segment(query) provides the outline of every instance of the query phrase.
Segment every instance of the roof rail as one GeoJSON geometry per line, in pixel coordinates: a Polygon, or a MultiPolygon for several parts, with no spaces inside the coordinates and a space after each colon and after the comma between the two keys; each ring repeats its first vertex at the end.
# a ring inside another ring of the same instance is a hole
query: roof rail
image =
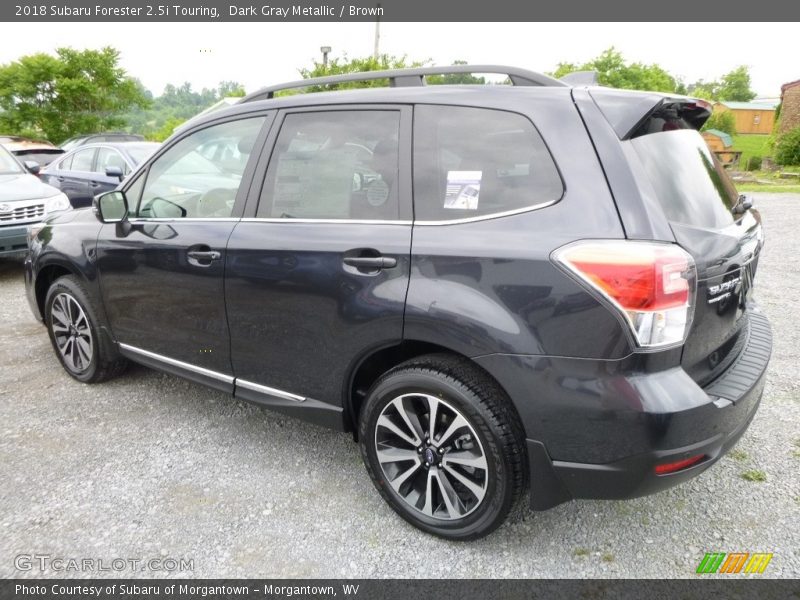
{"type": "Polygon", "coordinates": [[[350,82],[389,79],[389,87],[412,87],[425,85],[425,76],[437,75],[486,73],[507,75],[514,86],[566,86],[566,83],[540,73],[514,67],[494,65],[459,65],[424,67],[353,73],[306,79],[265,87],[244,97],[240,103],[273,98],[275,93],[280,91],[305,88],[320,85],[332,85],[350,82]]]}

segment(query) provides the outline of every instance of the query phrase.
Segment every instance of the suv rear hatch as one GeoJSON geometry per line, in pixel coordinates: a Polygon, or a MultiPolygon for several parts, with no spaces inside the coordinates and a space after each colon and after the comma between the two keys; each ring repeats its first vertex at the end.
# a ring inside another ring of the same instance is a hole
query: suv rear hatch
{"type": "Polygon", "coordinates": [[[763,240],[760,215],[745,197],[738,194],[726,171],[708,147],[698,130],[710,113],[707,103],[687,98],[663,98],[639,119],[623,138],[623,144],[629,144],[633,150],[625,152],[640,193],[648,198],[647,205],[661,208],[677,243],[693,256],[697,269],[697,285],[694,317],[682,351],[681,365],[699,385],[705,386],[723,372],[738,355],[746,339],[748,302],[763,240]]]}

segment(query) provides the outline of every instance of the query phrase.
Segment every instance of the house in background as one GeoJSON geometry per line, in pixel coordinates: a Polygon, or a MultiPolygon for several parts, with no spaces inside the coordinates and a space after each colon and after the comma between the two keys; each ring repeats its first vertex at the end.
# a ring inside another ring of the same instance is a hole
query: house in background
{"type": "Polygon", "coordinates": [[[779,120],[779,133],[783,133],[800,126],[800,79],[795,81],[784,84],[781,89],[781,112],[779,120]]]}
{"type": "Polygon", "coordinates": [[[714,104],[714,110],[722,112],[730,111],[734,115],[735,123],[736,134],[771,134],[775,120],[775,113],[778,103],[774,101],[749,102],[719,101],[714,104]]]}

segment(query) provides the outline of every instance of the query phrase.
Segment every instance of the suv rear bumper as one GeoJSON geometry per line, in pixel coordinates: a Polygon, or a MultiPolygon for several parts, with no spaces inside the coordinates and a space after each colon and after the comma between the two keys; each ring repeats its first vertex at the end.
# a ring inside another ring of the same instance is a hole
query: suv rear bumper
{"type": "MultiPolygon", "coordinates": [[[[601,374],[588,381],[570,382],[570,387],[592,392],[568,398],[559,409],[544,399],[545,409],[539,413],[521,410],[519,399],[511,392],[530,438],[527,442],[532,485],[531,503],[534,509],[542,510],[571,499],[625,499],[653,493],[675,485],[701,473],[725,454],[740,438],[754,417],[763,392],[766,368],[771,354],[772,338],[768,319],[753,306],[748,312],[747,339],[740,354],[726,371],[702,389],[679,367],[653,373],[623,375],[607,365],[598,369],[601,374]],[[659,475],[654,471],[657,465],[688,459],[703,454],[703,459],[694,465],[670,474],[659,475]],[[639,450],[625,453],[609,461],[591,461],[595,457],[625,450],[639,450]],[[575,404],[579,401],[584,404],[584,416],[575,404]],[[540,417],[540,422],[532,422],[531,415],[540,417]],[[586,454],[586,462],[575,459],[586,454]]],[[[559,387],[563,389],[568,376],[560,375],[559,387]]],[[[540,368],[528,381],[542,377],[540,368]]]]}

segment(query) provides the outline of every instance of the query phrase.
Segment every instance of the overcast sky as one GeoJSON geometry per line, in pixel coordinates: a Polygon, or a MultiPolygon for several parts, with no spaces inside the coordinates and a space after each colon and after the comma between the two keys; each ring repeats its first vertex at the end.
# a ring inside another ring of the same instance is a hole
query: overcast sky
{"type": "MultiPolygon", "coordinates": [[[[453,60],[510,65],[541,71],[553,70],[559,61],[579,62],[593,57],[612,44],[629,60],[658,64],[688,82],[713,79],[742,64],[750,67],[754,90],[761,96],[778,96],[781,84],[800,78],[798,55],[798,28],[796,23],[706,24],[655,23],[595,24],[520,23],[508,24],[472,23],[381,23],[380,52],[407,56],[411,59],[433,59],[436,64],[450,64],[453,60]]],[[[167,83],[179,84],[187,80],[196,89],[216,86],[220,80],[238,80],[249,92],[263,86],[299,78],[297,70],[320,58],[320,45],[332,46],[334,55],[365,56],[373,52],[374,24],[366,23],[213,23],[37,23],[5,24],[0,49],[0,64],[34,52],[52,52],[56,47],[97,48],[110,44],[120,50],[122,66],[157,95],[167,83]]]]}

